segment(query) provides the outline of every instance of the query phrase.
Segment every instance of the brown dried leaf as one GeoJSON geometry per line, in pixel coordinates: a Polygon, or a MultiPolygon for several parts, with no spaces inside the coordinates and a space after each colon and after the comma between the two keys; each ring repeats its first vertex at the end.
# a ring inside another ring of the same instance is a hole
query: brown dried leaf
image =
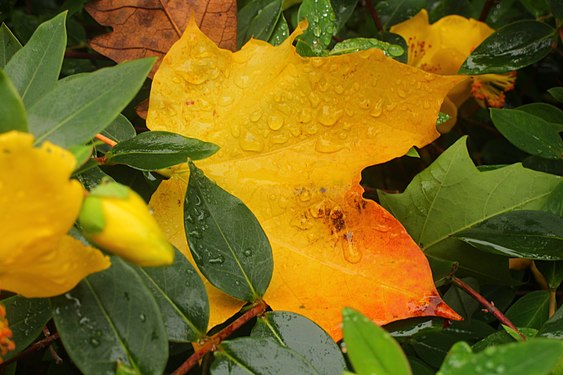
{"type": "Polygon", "coordinates": [[[159,60],[150,73],[151,78],[158,67],[162,58],[174,43],[179,39],[187,25],[191,15],[195,18],[196,22],[204,33],[220,47],[232,50],[236,49],[236,0],[189,0],[185,1],[171,0],[92,0],[85,7],[89,14],[101,25],[113,27],[112,32],[93,38],[90,42],[91,47],[98,52],[117,62],[151,56],[158,56],[159,60]]]}

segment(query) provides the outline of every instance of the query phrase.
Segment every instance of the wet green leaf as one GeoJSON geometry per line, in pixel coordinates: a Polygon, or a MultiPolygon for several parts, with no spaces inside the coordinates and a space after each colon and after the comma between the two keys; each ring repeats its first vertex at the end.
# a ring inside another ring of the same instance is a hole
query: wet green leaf
{"type": "Polygon", "coordinates": [[[551,51],[551,47],[554,37],[554,29],[550,26],[544,23],[531,20],[521,20],[502,27],[490,36],[484,41],[474,50],[463,64],[458,73],[470,75],[496,73],[503,73],[516,70],[532,64],[542,59],[551,51]]]}
{"type": "Polygon", "coordinates": [[[265,40],[269,40],[274,31],[282,10],[282,0],[249,0],[239,9],[238,16],[238,34],[237,38],[238,48],[241,48],[250,38],[265,40]]]}
{"type": "Polygon", "coordinates": [[[358,0],[331,0],[332,7],[334,11],[335,15],[335,32],[340,31],[348,21],[352,15],[357,5],[358,0]]]}
{"type": "Polygon", "coordinates": [[[273,260],[271,248],[268,239],[256,218],[248,208],[237,198],[228,193],[206,177],[194,164],[190,162],[190,174],[184,207],[184,223],[190,250],[199,269],[212,284],[226,293],[236,298],[252,302],[264,294],[270,282],[273,271],[273,260]]]}
{"type": "Polygon", "coordinates": [[[538,335],[543,337],[562,340],[563,338],[563,306],[561,306],[555,313],[541,328],[538,335]]]}
{"type": "Polygon", "coordinates": [[[409,18],[415,15],[426,6],[426,0],[403,0],[399,1],[378,1],[375,5],[376,10],[383,25],[384,30],[388,30],[392,26],[409,18]]]}
{"type": "Polygon", "coordinates": [[[2,133],[13,130],[26,132],[28,128],[27,118],[23,102],[16,89],[4,71],[0,67],[0,133],[2,133]]]}
{"type": "Polygon", "coordinates": [[[540,329],[544,323],[548,320],[549,306],[549,293],[546,291],[533,291],[525,295],[514,303],[504,315],[517,327],[524,327],[540,329]]]}
{"type": "Polygon", "coordinates": [[[427,363],[434,367],[439,367],[442,363],[447,354],[450,349],[460,339],[455,335],[450,334],[443,332],[433,332],[426,334],[420,334],[415,336],[410,342],[411,345],[417,355],[427,363]]]}
{"type": "Polygon", "coordinates": [[[404,49],[399,45],[392,44],[373,38],[351,38],[338,43],[337,43],[329,53],[329,55],[335,55],[351,53],[374,48],[382,50],[386,56],[394,58],[401,56],[405,53],[404,49]]]}
{"type": "Polygon", "coordinates": [[[280,13],[278,20],[270,37],[268,41],[272,45],[276,46],[280,44],[288,38],[289,34],[289,27],[287,22],[283,14],[284,13],[280,13]]]}
{"type": "MultiPolygon", "coordinates": [[[[508,343],[519,342],[520,340],[516,339],[504,330],[500,330],[489,335],[476,343],[472,348],[474,352],[479,352],[491,346],[495,346],[508,343]]],[[[532,338],[537,336],[538,330],[533,328],[522,327],[518,330],[528,338],[532,338]]]]}
{"type": "Polygon", "coordinates": [[[325,54],[335,32],[335,22],[336,16],[332,7],[330,0],[303,0],[298,12],[298,20],[302,20],[306,19],[308,22],[308,28],[304,31],[302,35],[297,38],[297,52],[303,56],[321,56],[325,54]]]}
{"type": "Polygon", "coordinates": [[[9,28],[3,23],[0,26],[0,68],[4,68],[13,55],[20,49],[23,47],[18,40],[13,34],[9,28]]]}

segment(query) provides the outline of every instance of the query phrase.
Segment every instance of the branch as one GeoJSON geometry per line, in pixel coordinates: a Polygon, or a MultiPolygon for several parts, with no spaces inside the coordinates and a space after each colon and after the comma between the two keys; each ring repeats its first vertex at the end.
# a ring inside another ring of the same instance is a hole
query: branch
{"type": "Polygon", "coordinates": [[[218,345],[242,326],[252,319],[263,314],[267,310],[268,306],[262,299],[254,304],[252,308],[247,311],[233,322],[216,334],[203,340],[203,345],[194,353],[179,367],[171,375],[185,375],[194,367],[203,356],[210,352],[215,351],[218,345]]]}
{"type": "Polygon", "coordinates": [[[375,23],[376,27],[380,32],[384,31],[384,29],[380,19],[376,10],[373,4],[373,0],[365,0],[365,4],[371,16],[375,23]]]}
{"type": "Polygon", "coordinates": [[[52,344],[52,343],[60,338],[59,334],[56,333],[46,337],[43,339],[36,342],[30,346],[25,350],[21,352],[15,356],[5,361],[0,364],[0,369],[4,368],[5,366],[31,354],[52,344]]]}

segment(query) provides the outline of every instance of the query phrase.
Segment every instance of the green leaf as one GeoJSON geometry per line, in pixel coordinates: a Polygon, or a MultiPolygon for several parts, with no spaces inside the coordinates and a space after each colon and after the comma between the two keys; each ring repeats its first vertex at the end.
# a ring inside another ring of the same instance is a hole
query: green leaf
{"type": "Polygon", "coordinates": [[[135,369],[139,373],[146,375],[163,373],[168,357],[167,335],[158,306],[152,295],[139,276],[133,269],[118,257],[112,257],[112,264],[111,268],[87,277],[70,292],[62,296],[51,299],[54,310],[54,320],[66,350],[77,367],[85,374],[107,374],[115,372],[119,363],[135,369]]]}
{"type": "Polygon", "coordinates": [[[310,320],[296,313],[281,311],[276,311],[272,312],[268,312],[263,316],[259,318],[251,333],[251,337],[262,338],[270,338],[278,341],[279,345],[291,349],[300,354],[316,369],[319,374],[329,374],[340,375],[346,367],[345,361],[339,348],[329,335],[316,324],[310,320]]]}
{"type": "Polygon", "coordinates": [[[403,224],[411,236],[422,248],[429,259],[436,278],[448,273],[453,262],[459,262],[460,271],[483,281],[510,283],[507,260],[502,257],[477,251],[467,244],[452,237],[457,233],[476,225],[498,214],[519,209],[542,209],[552,189],[561,181],[560,177],[527,169],[518,164],[483,172],[477,169],[470,158],[465,145],[464,137],[449,148],[429,167],[415,177],[403,194],[389,194],[379,191],[380,203],[403,224]]]}
{"type": "Polygon", "coordinates": [[[215,375],[230,374],[254,374],[258,375],[275,374],[287,374],[320,375],[306,360],[306,359],[292,350],[282,346],[275,340],[267,338],[260,338],[244,337],[233,340],[225,341],[219,346],[219,350],[215,354],[215,358],[211,365],[211,374],[215,375]]]}
{"type": "Polygon", "coordinates": [[[91,145],[76,145],[78,146],[73,146],[68,149],[68,151],[72,153],[76,160],[76,165],[75,170],[79,169],[82,166],[89,160],[92,154],[93,150],[93,146],[91,145]]]}
{"type": "Polygon", "coordinates": [[[563,103],[563,87],[555,87],[547,90],[558,102],[563,103]]]}
{"type": "Polygon", "coordinates": [[[563,280],[563,261],[535,261],[536,266],[542,275],[546,278],[549,288],[554,291],[558,288],[563,280]]]}
{"type": "Polygon", "coordinates": [[[462,65],[458,73],[470,75],[480,74],[501,73],[517,70],[532,64],[544,58],[551,50],[554,37],[554,29],[550,26],[544,23],[531,20],[521,20],[502,27],[486,39],[473,51],[462,65]]]}
{"type": "Polygon", "coordinates": [[[239,50],[250,38],[265,40],[269,40],[274,31],[282,10],[282,0],[250,0],[238,11],[238,32],[237,41],[239,50]]]}
{"type": "Polygon", "coordinates": [[[269,285],[273,271],[273,258],[270,244],[263,230],[254,215],[241,201],[218,186],[206,177],[193,163],[189,162],[190,174],[184,207],[184,222],[190,250],[196,263],[203,274],[213,285],[235,298],[251,301],[261,298],[269,285]]]}
{"type": "Polygon", "coordinates": [[[514,303],[508,310],[505,315],[516,327],[524,327],[540,329],[544,323],[548,320],[549,310],[549,293],[546,291],[533,291],[525,295],[514,303]]]}
{"type": "Polygon", "coordinates": [[[132,138],[136,136],[136,132],[133,126],[129,120],[124,115],[120,114],[100,133],[103,135],[118,143],[132,138]]]}
{"type": "Polygon", "coordinates": [[[551,123],[529,113],[518,110],[504,109],[495,109],[490,109],[491,115],[491,119],[496,127],[501,133],[505,137],[518,148],[531,154],[546,158],[559,159],[563,158],[563,141],[558,133],[562,130],[560,124],[551,123]]]}
{"type": "Polygon", "coordinates": [[[563,218],[545,211],[535,211],[523,210],[509,212],[497,215],[461,232],[457,232],[454,236],[481,250],[510,257],[525,258],[541,260],[563,260],[563,218]]]}
{"type": "Polygon", "coordinates": [[[161,169],[187,162],[188,158],[195,160],[199,160],[210,156],[216,152],[219,148],[217,145],[192,138],[185,137],[179,134],[163,131],[148,131],[140,134],[133,138],[119,143],[110,150],[106,155],[106,162],[112,164],[125,164],[136,169],[148,171],[161,169]]]}
{"type": "Polygon", "coordinates": [[[105,129],[119,114],[124,107],[131,101],[142,85],[155,60],[154,58],[145,58],[124,63],[108,68],[101,69],[92,73],[82,74],[77,78],[68,80],[58,85],[28,110],[30,131],[36,136],[36,145],[48,140],[63,147],[67,147],[87,142],[96,134],[105,129]]]}
{"type": "Polygon", "coordinates": [[[526,112],[542,119],[553,124],[550,124],[559,132],[563,131],[563,111],[555,106],[545,103],[531,103],[529,104],[523,105],[514,109],[526,112]]]}
{"type": "Polygon", "coordinates": [[[379,16],[385,30],[387,30],[392,26],[408,19],[415,15],[426,6],[426,0],[403,0],[399,1],[379,1],[376,5],[376,10],[379,16]]]}
{"type": "Polygon", "coordinates": [[[275,46],[279,45],[289,37],[289,27],[287,22],[283,14],[284,13],[280,13],[278,20],[270,37],[268,41],[271,44],[275,46]]]}
{"type": "Polygon", "coordinates": [[[416,354],[427,363],[434,367],[439,367],[442,363],[447,354],[450,349],[460,339],[455,335],[450,334],[443,332],[434,332],[426,334],[419,334],[413,337],[411,341],[409,341],[416,354]]]}
{"type": "Polygon", "coordinates": [[[308,28],[297,39],[297,44],[296,46],[297,52],[303,56],[323,56],[332,40],[332,37],[335,32],[335,22],[336,16],[332,7],[330,0],[303,0],[298,12],[298,21],[306,19],[308,22],[308,28]]]}
{"type": "Polygon", "coordinates": [[[335,14],[335,33],[341,30],[345,25],[353,14],[354,10],[357,6],[358,0],[331,0],[332,8],[335,14]]]}
{"type": "Polygon", "coordinates": [[[15,344],[15,350],[8,352],[2,356],[4,360],[8,360],[25,349],[29,345],[36,340],[41,333],[43,328],[51,318],[51,310],[48,299],[29,299],[16,295],[2,300],[0,302],[6,309],[6,313],[9,323],[9,327],[12,331],[12,339],[15,344]]]}
{"type": "Polygon", "coordinates": [[[3,23],[0,26],[0,68],[4,68],[8,62],[15,53],[23,47],[18,40],[13,34],[9,28],[3,23]]]}
{"type": "Polygon", "coordinates": [[[337,55],[351,53],[374,48],[382,50],[386,56],[394,58],[401,56],[405,53],[404,49],[399,45],[387,43],[374,38],[351,38],[338,43],[337,43],[329,53],[329,55],[337,55]]]}
{"type": "Polygon", "coordinates": [[[563,340],[563,306],[561,306],[555,313],[541,328],[538,334],[539,336],[549,338],[563,340]]]}
{"type": "Polygon", "coordinates": [[[407,359],[398,343],[393,339],[391,335],[360,313],[350,308],[344,308],[342,313],[343,315],[343,328],[344,340],[349,359],[358,374],[380,374],[399,375],[412,373],[407,359]]]}
{"type": "MultiPolygon", "coordinates": [[[[479,307],[479,302],[478,302],[464,291],[452,285],[448,290],[443,296],[444,302],[453,309],[465,319],[471,318],[473,314],[479,307]]],[[[474,289],[474,290],[479,291],[479,284],[477,280],[473,278],[464,278],[463,281],[474,289]]]]}
{"type": "Polygon", "coordinates": [[[531,374],[538,375],[548,375],[563,354],[563,342],[554,340],[540,339],[531,339],[525,342],[513,343],[491,347],[479,353],[473,354],[466,343],[461,342],[452,347],[437,375],[456,375],[493,374],[527,375],[531,374]]]}
{"type": "MultiPolygon", "coordinates": [[[[509,343],[520,342],[521,340],[511,336],[508,332],[504,330],[500,330],[489,335],[476,343],[472,348],[474,352],[479,352],[491,346],[497,346],[503,344],[509,343]]],[[[538,333],[538,329],[530,328],[523,327],[519,329],[522,334],[528,338],[536,337],[538,333]]]]}
{"type": "Polygon", "coordinates": [[[13,130],[26,132],[28,129],[26,114],[23,102],[14,86],[4,71],[0,67],[0,133],[2,133],[13,130]]]}
{"type": "Polygon", "coordinates": [[[171,266],[161,267],[134,268],[141,277],[152,293],[160,309],[168,334],[169,341],[176,342],[195,342],[204,337],[206,332],[209,319],[209,304],[207,294],[203,283],[191,264],[179,251],[175,250],[174,262],[171,266]]]}
{"type": "Polygon", "coordinates": [[[30,108],[34,104],[45,94],[53,89],[59,76],[66,46],[66,31],[65,27],[66,11],[43,23],[38,27],[26,45],[15,53],[5,67],[6,72],[21,96],[26,108],[30,108]]]}
{"type": "Polygon", "coordinates": [[[420,158],[420,156],[418,152],[415,147],[413,147],[404,155],[415,158],[420,158]]]}

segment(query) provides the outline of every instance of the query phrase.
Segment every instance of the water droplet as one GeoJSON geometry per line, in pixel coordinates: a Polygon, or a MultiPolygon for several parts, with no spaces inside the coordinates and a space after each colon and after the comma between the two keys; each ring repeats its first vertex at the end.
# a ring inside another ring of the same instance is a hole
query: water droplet
{"type": "Polygon", "coordinates": [[[311,121],[312,119],[312,117],[309,111],[304,110],[299,113],[298,121],[302,123],[307,123],[311,121]]]}
{"type": "Polygon", "coordinates": [[[398,89],[397,92],[399,97],[404,98],[406,98],[406,94],[404,90],[400,89],[398,89]]]}
{"type": "Polygon", "coordinates": [[[275,130],[279,130],[283,125],[284,121],[283,117],[282,117],[278,115],[271,115],[268,119],[268,125],[270,129],[275,130]]]}
{"type": "Polygon", "coordinates": [[[243,253],[244,256],[248,257],[252,256],[252,249],[248,248],[244,250],[243,253]]]}
{"type": "Polygon", "coordinates": [[[250,77],[246,75],[238,75],[234,77],[234,83],[240,88],[245,88],[249,87],[250,83],[250,77]]]}
{"type": "Polygon", "coordinates": [[[233,137],[238,138],[240,135],[240,127],[239,123],[235,122],[232,122],[230,126],[231,134],[233,137]]]}
{"type": "Polygon", "coordinates": [[[242,149],[246,151],[259,152],[263,150],[264,146],[263,140],[257,135],[247,130],[239,139],[239,145],[242,149]]]}
{"type": "Polygon", "coordinates": [[[287,142],[289,138],[289,136],[287,132],[282,130],[283,131],[275,132],[277,133],[271,135],[271,139],[272,143],[277,144],[283,144],[287,142]]]}
{"type": "Polygon", "coordinates": [[[188,232],[188,236],[197,239],[201,239],[203,236],[201,232],[196,230],[191,230],[193,231],[188,232]]]}
{"type": "Polygon", "coordinates": [[[177,84],[179,84],[181,81],[179,77],[175,76],[172,78],[172,81],[177,84]]]}
{"type": "Polygon", "coordinates": [[[323,105],[320,110],[318,114],[317,119],[322,125],[327,126],[332,126],[342,117],[343,113],[343,109],[337,109],[327,105],[323,105]]]}
{"type": "Polygon", "coordinates": [[[343,255],[346,261],[353,264],[360,262],[362,255],[360,249],[355,246],[353,240],[353,233],[347,231],[341,240],[341,244],[343,252],[343,255]]]}
{"type": "Polygon", "coordinates": [[[428,109],[430,108],[430,104],[428,100],[424,100],[423,103],[423,107],[424,109],[428,109]]]}
{"type": "Polygon", "coordinates": [[[379,99],[376,103],[373,109],[370,114],[373,117],[378,117],[381,115],[383,106],[383,100],[381,99],[379,99]]]}
{"type": "Polygon", "coordinates": [[[222,106],[226,106],[232,104],[234,101],[233,97],[229,96],[221,96],[218,101],[218,104],[222,106]]]}
{"type": "Polygon", "coordinates": [[[332,140],[321,136],[322,137],[318,138],[315,144],[315,150],[322,153],[333,153],[338,151],[344,148],[344,144],[341,142],[332,140]]]}
{"type": "Polygon", "coordinates": [[[316,93],[312,92],[311,92],[308,97],[311,104],[313,108],[316,108],[320,103],[320,99],[319,97],[316,93]]]}
{"type": "Polygon", "coordinates": [[[224,256],[222,255],[218,255],[217,257],[211,258],[207,261],[211,264],[223,264],[224,262],[224,256]]]}
{"type": "Polygon", "coordinates": [[[344,90],[343,86],[339,85],[337,85],[334,87],[334,91],[338,94],[342,94],[344,91],[344,90]]]}
{"type": "Polygon", "coordinates": [[[145,322],[146,320],[146,315],[143,313],[142,312],[139,316],[139,318],[141,322],[145,322]]]}
{"type": "Polygon", "coordinates": [[[305,133],[309,134],[310,135],[316,134],[318,131],[318,125],[315,123],[311,123],[311,124],[305,127],[304,128],[305,133]]]}
{"type": "Polygon", "coordinates": [[[250,120],[254,122],[256,122],[261,118],[262,114],[263,113],[259,110],[255,111],[250,115],[250,120]]]}
{"type": "Polygon", "coordinates": [[[359,104],[359,107],[366,110],[370,108],[371,104],[371,103],[370,99],[364,98],[365,99],[361,99],[358,104],[359,104]]]}
{"type": "Polygon", "coordinates": [[[96,338],[95,337],[91,337],[89,340],[90,345],[94,347],[98,347],[100,345],[100,341],[96,338]]]}
{"type": "Polygon", "coordinates": [[[311,195],[309,190],[307,189],[302,189],[299,194],[299,197],[300,201],[305,202],[310,200],[311,199],[311,195]]]}

